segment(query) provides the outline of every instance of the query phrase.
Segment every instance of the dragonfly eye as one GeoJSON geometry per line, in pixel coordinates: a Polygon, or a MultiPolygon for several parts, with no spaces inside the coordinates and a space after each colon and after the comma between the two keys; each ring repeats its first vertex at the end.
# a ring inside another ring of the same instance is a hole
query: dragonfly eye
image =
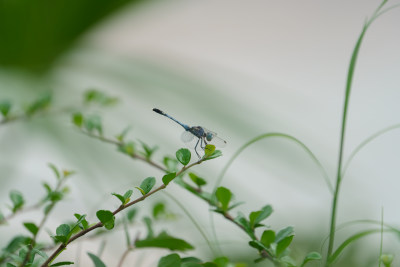
{"type": "Polygon", "coordinates": [[[209,131],[206,135],[206,139],[207,141],[211,141],[213,139],[214,135],[211,133],[209,131]]]}

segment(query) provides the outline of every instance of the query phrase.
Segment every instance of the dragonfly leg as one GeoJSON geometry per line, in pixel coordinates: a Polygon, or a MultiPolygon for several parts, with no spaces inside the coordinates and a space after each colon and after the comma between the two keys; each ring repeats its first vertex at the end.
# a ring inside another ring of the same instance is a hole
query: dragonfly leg
{"type": "Polygon", "coordinates": [[[199,138],[196,144],[194,149],[196,153],[200,160],[200,158],[201,158],[198,152],[197,151],[197,147],[199,143],[200,139],[201,138],[199,138]]]}

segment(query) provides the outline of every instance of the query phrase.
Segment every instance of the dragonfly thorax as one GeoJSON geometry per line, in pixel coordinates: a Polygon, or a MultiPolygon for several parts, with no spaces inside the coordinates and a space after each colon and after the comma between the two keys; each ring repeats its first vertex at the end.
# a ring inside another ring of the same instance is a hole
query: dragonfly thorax
{"type": "Polygon", "coordinates": [[[206,137],[206,133],[203,127],[199,126],[194,126],[192,127],[188,130],[188,131],[197,137],[200,138],[206,137]]]}

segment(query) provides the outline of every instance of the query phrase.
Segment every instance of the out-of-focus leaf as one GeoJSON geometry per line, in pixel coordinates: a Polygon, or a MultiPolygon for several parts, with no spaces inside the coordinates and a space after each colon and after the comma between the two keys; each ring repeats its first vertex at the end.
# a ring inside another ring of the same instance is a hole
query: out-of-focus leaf
{"type": "Polygon", "coordinates": [[[190,250],[194,248],[192,245],[185,241],[181,239],[173,237],[164,232],[162,232],[157,236],[141,240],[137,240],[134,245],[138,248],[150,247],[165,248],[166,248],[173,251],[183,251],[190,250]]]}
{"type": "Polygon", "coordinates": [[[84,97],[84,102],[87,103],[95,103],[103,106],[107,106],[112,105],[118,102],[118,99],[115,97],[111,97],[104,93],[100,91],[93,89],[85,92],[84,97]]]}
{"type": "Polygon", "coordinates": [[[97,256],[91,253],[87,253],[91,259],[93,263],[95,266],[96,267],[106,267],[106,266],[101,259],[97,256]]]}
{"type": "Polygon", "coordinates": [[[175,253],[173,254],[172,254],[162,257],[159,261],[157,266],[160,267],[180,267],[181,265],[181,259],[179,255],[175,253]]]}
{"type": "Polygon", "coordinates": [[[218,187],[215,194],[221,206],[222,211],[227,211],[229,206],[229,203],[232,197],[232,194],[230,190],[224,187],[218,187]]]}
{"type": "Polygon", "coordinates": [[[16,190],[12,190],[9,195],[12,202],[13,203],[12,212],[15,212],[22,208],[25,202],[21,192],[20,192],[16,190]]]}
{"type": "Polygon", "coordinates": [[[25,71],[41,74],[46,72],[52,67],[59,57],[72,47],[81,36],[91,28],[121,7],[129,3],[137,3],[142,1],[136,0],[124,0],[110,1],[88,0],[63,0],[55,1],[51,0],[33,1],[14,0],[12,1],[0,1],[0,34],[1,38],[0,47],[0,66],[13,69],[21,69],[25,71]],[[71,24],[71,18],[75,19],[71,24]],[[48,14],[51,9],[51,15],[48,14]]]}
{"type": "Polygon", "coordinates": [[[207,182],[202,178],[193,173],[189,173],[189,176],[192,181],[199,187],[200,187],[207,184],[207,182]]]}
{"type": "Polygon", "coordinates": [[[27,230],[33,234],[35,236],[37,233],[39,229],[36,225],[36,224],[28,222],[24,223],[23,224],[27,230]]]}
{"type": "Polygon", "coordinates": [[[0,113],[1,113],[3,117],[7,117],[11,108],[11,102],[7,100],[3,100],[1,101],[0,102],[0,113]]]}

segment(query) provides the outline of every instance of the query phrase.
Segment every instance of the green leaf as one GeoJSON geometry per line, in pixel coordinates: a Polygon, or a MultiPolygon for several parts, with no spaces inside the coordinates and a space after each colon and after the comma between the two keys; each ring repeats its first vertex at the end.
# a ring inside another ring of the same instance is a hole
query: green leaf
{"type": "Polygon", "coordinates": [[[127,191],[126,191],[123,197],[125,198],[125,204],[129,202],[130,200],[131,195],[132,197],[133,191],[134,190],[129,190],[127,191]]]}
{"type": "Polygon", "coordinates": [[[3,100],[1,101],[0,102],[0,113],[1,113],[3,117],[7,117],[11,108],[11,102],[7,100],[3,100]]]}
{"type": "Polygon", "coordinates": [[[204,150],[205,152],[204,157],[208,157],[212,155],[213,154],[215,150],[215,146],[211,144],[207,144],[204,150]]]}
{"type": "Polygon", "coordinates": [[[230,190],[224,187],[219,187],[218,189],[217,187],[216,194],[215,192],[218,202],[219,200],[220,206],[220,207],[224,212],[228,210],[230,199],[231,201],[232,195],[232,194],[230,190]]]}
{"type": "Polygon", "coordinates": [[[98,133],[98,134],[102,135],[102,125],[101,118],[97,115],[90,115],[84,119],[84,126],[87,131],[91,133],[96,130],[98,133]]]}
{"type": "Polygon", "coordinates": [[[278,243],[283,239],[294,234],[294,230],[292,226],[289,226],[283,229],[278,232],[275,239],[275,243],[278,243]]]}
{"type": "Polygon", "coordinates": [[[22,193],[16,190],[12,190],[9,195],[10,198],[13,204],[12,211],[14,213],[23,207],[23,206],[25,202],[22,193]]]}
{"type": "Polygon", "coordinates": [[[123,142],[127,133],[128,133],[131,128],[131,126],[129,126],[125,128],[121,133],[116,136],[117,140],[121,142],[123,142]]]}
{"type": "Polygon", "coordinates": [[[64,261],[62,262],[58,262],[49,266],[49,267],[53,267],[60,266],[70,265],[74,264],[74,262],[64,261]]]}
{"type": "Polygon", "coordinates": [[[173,237],[164,232],[162,232],[157,236],[148,238],[141,240],[137,240],[135,243],[135,247],[140,248],[146,248],[151,247],[160,248],[164,248],[168,249],[172,251],[183,251],[195,249],[192,245],[185,241],[181,239],[173,237]]]}
{"type": "Polygon", "coordinates": [[[70,234],[71,229],[69,225],[67,224],[61,224],[61,225],[57,227],[56,231],[56,235],[63,236],[68,236],[69,232],[70,234]]]}
{"type": "Polygon", "coordinates": [[[249,244],[250,246],[255,248],[260,251],[268,249],[268,248],[264,246],[264,244],[257,240],[251,240],[253,241],[249,241],[249,244]]]}
{"type": "Polygon", "coordinates": [[[148,239],[153,238],[154,234],[152,226],[152,222],[151,218],[150,218],[146,216],[146,217],[143,218],[143,220],[146,226],[147,230],[147,235],[146,239],[148,239]]]}
{"type": "Polygon", "coordinates": [[[262,235],[260,240],[261,242],[265,247],[269,247],[275,240],[275,232],[272,230],[265,230],[262,235]]]}
{"type": "Polygon", "coordinates": [[[39,228],[36,225],[36,224],[28,222],[24,223],[23,224],[27,230],[33,234],[35,236],[38,232],[39,228]]]}
{"type": "Polygon", "coordinates": [[[140,186],[141,187],[136,187],[137,189],[141,191],[142,195],[145,195],[150,192],[154,185],[155,185],[156,181],[157,180],[153,177],[147,177],[147,178],[143,180],[140,186]]]}
{"type": "Polygon", "coordinates": [[[57,179],[60,179],[61,177],[60,173],[57,168],[53,163],[49,163],[46,165],[48,165],[50,169],[54,172],[54,176],[55,175],[57,179]]]}
{"type": "Polygon", "coordinates": [[[251,238],[251,239],[255,240],[256,238],[254,234],[254,232],[250,225],[249,221],[247,220],[243,214],[239,212],[237,216],[234,220],[237,223],[242,226],[245,231],[251,238]]]}
{"type": "Polygon", "coordinates": [[[85,230],[85,229],[89,228],[89,222],[85,219],[86,215],[83,215],[76,213],[74,215],[77,220],[78,218],[78,221],[81,226],[81,228],[85,230]]]}
{"type": "Polygon", "coordinates": [[[114,228],[115,221],[115,217],[111,211],[107,210],[100,210],[96,212],[96,215],[97,217],[107,230],[110,230],[114,228]]]}
{"type": "Polygon", "coordinates": [[[129,222],[133,222],[133,220],[137,212],[137,209],[133,208],[130,208],[126,214],[126,216],[129,222]]]}
{"type": "Polygon", "coordinates": [[[230,263],[228,258],[226,257],[219,257],[215,259],[212,261],[216,264],[217,264],[218,267],[229,267],[229,263],[230,263]]]}
{"type": "Polygon", "coordinates": [[[83,124],[84,118],[82,114],[83,113],[77,112],[72,115],[72,123],[76,126],[80,128],[81,128],[83,124]]]}
{"type": "Polygon", "coordinates": [[[145,142],[140,141],[141,144],[143,149],[144,149],[144,153],[143,154],[148,161],[149,159],[150,161],[151,157],[158,148],[158,146],[151,147],[144,143],[145,142]]]}
{"type": "Polygon", "coordinates": [[[169,173],[165,175],[164,175],[162,179],[163,183],[166,185],[167,185],[176,177],[176,173],[169,173]]]}
{"type": "Polygon", "coordinates": [[[276,255],[279,257],[285,250],[290,244],[291,243],[294,236],[295,235],[291,235],[284,238],[277,243],[276,250],[276,255]]]}
{"type": "Polygon", "coordinates": [[[168,157],[168,156],[163,158],[163,163],[169,173],[176,172],[178,168],[178,161],[174,158],[168,157]]]}
{"type": "Polygon", "coordinates": [[[134,155],[135,151],[135,144],[133,142],[129,142],[119,146],[118,149],[121,152],[128,155],[134,155]]]}
{"type": "Polygon", "coordinates": [[[153,208],[153,217],[156,219],[160,217],[160,215],[165,214],[165,204],[161,202],[156,204],[155,204],[153,208]]]}
{"type": "Polygon", "coordinates": [[[205,157],[204,156],[202,160],[204,161],[214,159],[219,157],[222,156],[222,152],[220,150],[216,150],[210,155],[205,157]]]}
{"type": "Polygon", "coordinates": [[[179,162],[185,166],[190,162],[191,157],[191,153],[188,149],[184,148],[180,148],[176,153],[176,157],[179,162]]]}
{"type": "Polygon", "coordinates": [[[26,111],[25,111],[28,116],[30,116],[49,107],[50,106],[52,97],[51,98],[51,93],[48,92],[46,93],[38,99],[29,105],[26,109],[26,111]]]}
{"type": "Polygon", "coordinates": [[[118,98],[114,97],[110,97],[108,96],[104,93],[94,89],[93,89],[86,91],[84,95],[84,101],[86,104],[90,103],[94,103],[98,104],[102,106],[108,106],[116,104],[118,102],[118,98]]]}
{"type": "Polygon", "coordinates": [[[87,255],[88,253],[88,255],[91,259],[95,266],[96,267],[106,267],[106,266],[100,258],[93,254],[88,252],[87,255]]]}
{"type": "Polygon", "coordinates": [[[112,193],[112,195],[116,196],[121,202],[123,205],[125,202],[125,198],[123,196],[116,193],[112,193]]]}
{"type": "Polygon", "coordinates": [[[273,210],[271,206],[270,205],[266,205],[259,211],[251,212],[249,216],[249,220],[252,227],[254,228],[259,226],[259,223],[265,219],[270,216],[273,210]]]}
{"type": "Polygon", "coordinates": [[[172,254],[162,257],[159,261],[157,266],[160,267],[180,267],[181,265],[181,259],[179,255],[175,253],[173,254],[172,254]]]}
{"type": "Polygon", "coordinates": [[[317,252],[311,252],[307,254],[304,259],[301,265],[299,266],[302,267],[307,263],[314,260],[320,260],[322,259],[321,255],[317,252]]]}
{"type": "Polygon", "coordinates": [[[191,180],[199,187],[200,187],[207,184],[207,182],[202,178],[193,173],[190,173],[188,174],[191,180]]]}

